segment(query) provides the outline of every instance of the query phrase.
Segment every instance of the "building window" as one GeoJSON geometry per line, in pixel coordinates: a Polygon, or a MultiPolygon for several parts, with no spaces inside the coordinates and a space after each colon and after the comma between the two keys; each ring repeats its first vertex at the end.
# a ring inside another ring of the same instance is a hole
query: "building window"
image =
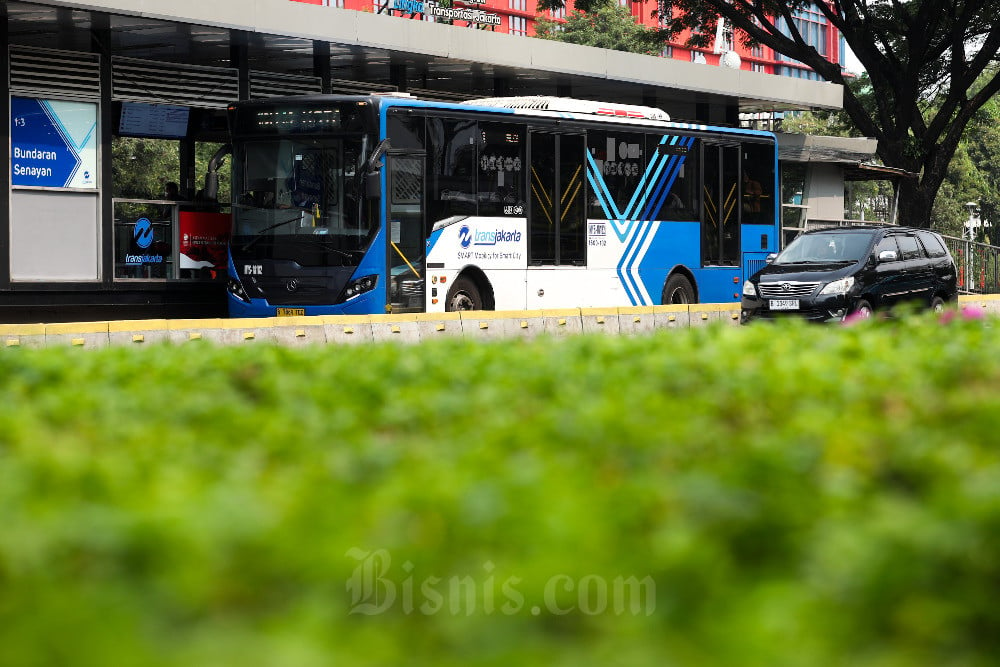
{"type": "Polygon", "coordinates": [[[667,58],[673,58],[674,54],[673,50],[673,46],[667,44],[663,49],[660,56],[667,58]]]}
{"type": "Polygon", "coordinates": [[[527,11],[527,0],[509,0],[508,5],[510,9],[525,12],[527,11]]]}
{"type": "Polygon", "coordinates": [[[556,19],[566,19],[566,10],[565,6],[561,7],[563,8],[550,10],[550,14],[551,18],[556,19]]]}
{"type": "MultiPolygon", "coordinates": [[[[828,55],[827,37],[829,28],[827,20],[815,5],[799,8],[793,15],[793,21],[796,28],[807,45],[813,46],[822,56],[828,55]]],[[[785,20],[781,19],[778,23],[778,27],[783,34],[790,35],[790,31],[785,20]]]]}
{"type": "MultiPolygon", "coordinates": [[[[527,21],[524,17],[510,16],[509,19],[509,33],[513,35],[527,35],[527,21]]],[[[511,0],[512,4],[516,0],[511,0]]]]}

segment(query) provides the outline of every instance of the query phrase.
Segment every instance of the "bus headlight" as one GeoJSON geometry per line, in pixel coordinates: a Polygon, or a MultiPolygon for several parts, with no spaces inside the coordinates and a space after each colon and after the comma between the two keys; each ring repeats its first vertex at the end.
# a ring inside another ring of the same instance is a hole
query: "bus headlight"
{"type": "Polygon", "coordinates": [[[227,286],[228,292],[235,298],[245,303],[249,304],[250,300],[240,280],[230,277],[227,286]]]}
{"type": "Polygon", "coordinates": [[[820,295],[840,295],[847,294],[854,285],[855,281],[854,277],[850,276],[845,278],[828,283],[820,292],[820,295]]]}
{"type": "Polygon", "coordinates": [[[751,281],[748,280],[744,282],[742,292],[743,296],[752,298],[756,298],[757,296],[756,288],[751,281]]]}
{"type": "Polygon", "coordinates": [[[369,275],[351,281],[345,288],[343,294],[343,301],[348,301],[362,294],[375,289],[378,279],[378,275],[369,275]]]}

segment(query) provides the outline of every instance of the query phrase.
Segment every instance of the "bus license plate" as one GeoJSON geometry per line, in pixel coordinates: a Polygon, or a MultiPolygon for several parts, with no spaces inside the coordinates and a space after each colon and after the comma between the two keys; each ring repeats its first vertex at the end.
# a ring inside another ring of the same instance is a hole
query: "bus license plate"
{"type": "Polygon", "coordinates": [[[799,310],[799,300],[795,299],[784,299],[776,300],[772,299],[769,303],[770,310],[799,310]]]}
{"type": "Polygon", "coordinates": [[[276,317],[282,317],[305,316],[305,308],[277,308],[276,317]]]}

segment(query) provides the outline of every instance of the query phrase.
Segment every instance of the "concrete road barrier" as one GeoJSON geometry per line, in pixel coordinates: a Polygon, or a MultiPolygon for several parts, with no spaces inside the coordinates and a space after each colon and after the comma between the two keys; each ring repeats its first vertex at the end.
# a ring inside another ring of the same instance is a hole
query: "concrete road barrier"
{"type": "Polygon", "coordinates": [[[272,330],[274,341],[283,345],[294,346],[327,343],[326,332],[322,318],[314,317],[295,316],[289,317],[275,318],[272,330]]]}
{"type": "Polygon", "coordinates": [[[222,318],[213,319],[191,319],[169,320],[167,325],[169,334],[168,338],[171,343],[179,344],[188,342],[195,343],[205,341],[222,344],[223,340],[222,318]]]}
{"type": "Polygon", "coordinates": [[[416,320],[420,341],[449,336],[464,336],[461,312],[449,312],[447,313],[420,313],[416,315],[416,320]]]}
{"type": "Polygon", "coordinates": [[[507,338],[530,338],[544,333],[545,327],[545,321],[541,311],[475,311],[477,312],[462,312],[462,325],[464,336],[468,338],[488,339],[507,338]]]}
{"type": "Polygon", "coordinates": [[[352,344],[373,343],[372,316],[364,315],[348,315],[346,316],[321,316],[326,335],[327,343],[352,344]]]}
{"type": "Polygon", "coordinates": [[[558,336],[574,335],[583,333],[583,328],[580,309],[548,309],[542,311],[542,317],[544,321],[544,330],[547,335],[558,336]]]}
{"type": "Polygon", "coordinates": [[[45,347],[69,346],[84,348],[100,348],[109,346],[109,334],[110,322],[96,322],[58,323],[45,325],[45,347]]]}
{"type": "Polygon", "coordinates": [[[169,340],[168,320],[163,319],[155,320],[134,320],[112,321],[108,322],[109,344],[114,345],[142,345],[162,343],[169,340]]]}
{"type": "MultiPolygon", "coordinates": [[[[222,345],[269,344],[292,345],[319,344],[358,344],[380,342],[414,343],[449,336],[458,336],[485,340],[522,337],[575,335],[585,333],[612,335],[642,335],[658,329],[677,329],[714,325],[739,326],[739,303],[558,309],[527,311],[487,311],[471,312],[230,319],[144,320],[42,324],[0,324],[0,350],[64,346],[95,348],[111,345],[189,344],[201,341],[222,345]]],[[[964,295],[959,298],[959,307],[1000,316],[1000,295],[964,295]]]]}
{"type": "Polygon", "coordinates": [[[580,314],[582,325],[582,329],[584,333],[599,333],[609,335],[618,335],[620,332],[618,308],[580,308],[580,314]]]}
{"type": "Polygon", "coordinates": [[[46,324],[0,324],[0,348],[42,348],[46,346],[45,331],[46,324]]]}
{"type": "Polygon", "coordinates": [[[1000,294],[993,294],[989,295],[961,295],[959,298],[959,307],[978,308],[987,314],[996,315],[1000,315],[1000,294]]]}
{"type": "Polygon", "coordinates": [[[653,306],[635,306],[631,307],[620,307],[617,309],[618,315],[619,331],[621,334],[630,335],[645,334],[653,331],[655,327],[655,311],[653,306]]]}
{"type": "Polygon", "coordinates": [[[416,313],[406,314],[376,315],[371,316],[372,337],[374,342],[396,342],[415,343],[420,341],[420,330],[418,325],[416,313]]]}
{"type": "Polygon", "coordinates": [[[686,304],[656,306],[652,307],[654,312],[654,328],[688,328],[690,325],[690,319],[689,306],[686,304]]]}

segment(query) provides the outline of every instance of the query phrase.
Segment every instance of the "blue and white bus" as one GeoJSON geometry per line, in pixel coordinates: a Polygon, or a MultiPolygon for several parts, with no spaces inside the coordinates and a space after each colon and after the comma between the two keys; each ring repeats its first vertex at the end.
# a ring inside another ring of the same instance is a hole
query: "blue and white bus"
{"type": "Polygon", "coordinates": [[[403,95],[315,96],[242,102],[229,108],[233,148],[233,232],[230,251],[228,294],[231,316],[316,315],[592,307],[740,301],[742,284],[779,245],[776,139],[771,133],[673,122],[660,109],[548,97],[492,98],[457,104],[421,100],[403,95]]]}

